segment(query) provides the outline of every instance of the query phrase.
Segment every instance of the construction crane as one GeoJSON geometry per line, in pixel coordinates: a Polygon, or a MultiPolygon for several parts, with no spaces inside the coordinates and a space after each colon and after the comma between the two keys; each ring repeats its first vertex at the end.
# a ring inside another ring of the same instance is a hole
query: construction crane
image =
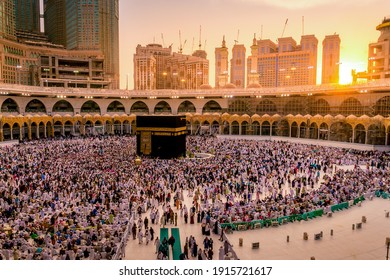
{"type": "Polygon", "coordinates": [[[286,27],[288,22],[288,18],[287,18],[284,26],[282,34],[280,38],[283,38],[286,27]]]}
{"type": "Polygon", "coordinates": [[[239,41],[238,42],[239,36],[239,31],[238,29],[236,40],[234,40],[234,41],[236,45],[239,41]]]}
{"type": "Polygon", "coordinates": [[[184,48],[187,41],[186,39],[182,45],[181,31],[179,29],[179,38],[180,44],[179,48],[179,52],[181,55],[183,51],[183,47],[184,48]]]}

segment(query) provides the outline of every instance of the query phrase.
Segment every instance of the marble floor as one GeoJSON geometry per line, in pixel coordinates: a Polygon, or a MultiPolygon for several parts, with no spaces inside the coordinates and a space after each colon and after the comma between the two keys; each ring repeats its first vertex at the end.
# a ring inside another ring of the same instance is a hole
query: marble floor
{"type": "MultiPolygon", "coordinates": [[[[386,247],[385,243],[386,237],[390,237],[390,218],[385,218],[385,212],[390,210],[390,200],[375,198],[371,201],[364,201],[361,207],[355,206],[343,211],[333,213],[332,217],[323,216],[312,220],[291,223],[275,227],[242,231],[236,231],[232,234],[228,234],[228,238],[239,258],[243,260],[258,260],[262,259],[275,260],[309,260],[312,256],[316,259],[337,260],[384,260],[386,256],[386,247]],[[351,225],[361,222],[362,216],[366,216],[367,222],[362,224],[362,228],[353,230],[351,225]],[[324,236],[319,240],[314,240],[314,234],[322,232],[324,236]],[[260,242],[260,249],[252,249],[252,242],[260,242]],[[309,240],[303,240],[303,232],[308,232],[309,240]],[[243,238],[243,246],[239,246],[239,238],[243,238]],[[333,236],[329,233],[333,228],[333,236]],[[289,242],[286,241],[289,235],[289,242]]],[[[154,243],[140,244],[130,236],[125,252],[125,259],[132,260],[151,260],[156,259],[154,243]]],[[[181,246],[183,247],[185,238],[191,235],[195,237],[198,244],[203,244],[204,235],[202,236],[200,224],[184,224],[184,218],[178,215],[178,226],[180,230],[181,246]]],[[[223,244],[218,240],[219,236],[211,233],[214,243],[214,257],[218,259],[218,248],[223,244]]],[[[185,196],[185,203],[187,207],[191,205],[191,198],[185,196]]],[[[159,235],[159,225],[152,225],[155,231],[159,235]]],[[[168,224],[168,228],[174,227],[168,224]]]]}

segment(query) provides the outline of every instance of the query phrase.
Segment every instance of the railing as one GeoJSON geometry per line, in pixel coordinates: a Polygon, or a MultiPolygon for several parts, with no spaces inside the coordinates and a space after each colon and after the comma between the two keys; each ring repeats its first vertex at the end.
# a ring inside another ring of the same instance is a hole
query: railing
{"type": "Polygon", "coordinates": [[[116,252],[112,259],[115,260],[120,260],[124,256],[124,252],[126,245],[127,247],[127,242],[128,238],[131,228],[131,223],[128,223],[127,227],[119,244],[116,252]]]}
{"type": "MultiPolygon", "coordinates": [[[[222,229],[233,230],[245,230],[272,226],[281,225],[285,223],[304,220],[312,219],[318,217],[320,217],[329,210],[329,207],[319,208],[319,209],[301,214],[295,214],[287,216],[282,216],[277,218],[267,219],[253,220],[249,222],[243,222],[221,223],[220,226],[222,229]]],[[[349,208],[351,203],[348,202],[344,202],[342,203],[330,206],[330,212],[338,211],[349,208]]],[[[365,196],[361,196],[351,201],[352,205],[356,205],[360,202],[365,200],[365,196]]],[[[380,194],[378,190],[375,194],[377,197],[381,196],[386,199],[390,197],[390,193],[381,193],[380,194]]]]}

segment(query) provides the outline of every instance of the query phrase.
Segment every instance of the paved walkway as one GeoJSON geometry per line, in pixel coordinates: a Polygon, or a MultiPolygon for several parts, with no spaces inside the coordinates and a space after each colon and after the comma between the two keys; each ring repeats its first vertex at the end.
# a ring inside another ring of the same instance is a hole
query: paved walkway
{"type": "MultiPolygon", "coordinates": [[[[227,235],[239,258],[247,260],[269,259],[280,260],[292,259],[305,260],[313,256],[317,259],[326,259],[330,260],[347,259],[372,260],[385,260],[386,252],[385,239],[390,236],[390,218],[385,218],[385,211],[390,211],[390,201],[375,197],[373,201],[364,201],[361,207],[355,206],[343,211],[334,213],[332,217],[321,217],[311,220],[291,223],[274,228],[266,228],[237,232],[227,235]],[[362,215],[367,217],[367,223],[362,223],[362,229],[352,230],[352,225],[361,222],[362,215]],[[314,241],[314,234],[323,231],[323,239],[314,241]],[[252,242],[260,242],[260,249],[251,249],[252,242]],[[307,232],[310,240],[303,240],[303,232],[307,232]],[[239,238],[243,238],[243,246],[239,247],[239,238]],[[285,241],[288,234],[290,238],[290,242],[285,241]],[[333,228],[333,237],[329,234],[333,228]]],[[[130,236],[126,251],[125,259],[134,260],[151,260],[156,259],[154,243],[140,244],[130,236]]],[[[186,237],[193,235],[199,245],[203,248],[203,239],[200,224],[184,224],[184,218],[178,215],[178,224],[182,246],[185,244],[186,237]]],[[[223,244],[217,240],[220,237],[211,233],[214,243],[214,259],[218,259],[218,248],[223,244]]],[[[185,191],[185,203],[189,208],[192,198],[187,197],[185,191]]],[[[152,225],[157,235],[159,235],[159,225],[152,225]]],[[[175,226],[167,224],[168,229],[175,226]]]]}

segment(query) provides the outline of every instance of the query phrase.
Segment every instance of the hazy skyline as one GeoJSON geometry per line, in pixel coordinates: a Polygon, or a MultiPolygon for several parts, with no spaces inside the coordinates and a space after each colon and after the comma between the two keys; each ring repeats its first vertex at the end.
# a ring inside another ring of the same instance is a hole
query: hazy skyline
{"type": "Polygon", "coordinates": [[[322,41],[326,35],[339,34],[341,40],[340,83],[347,83],[351,81],[351,70],[365,71],[367,67],[368,43],[376,42],[380,33],[374,29],[386,16],[390,16],[390,3],[386,0],[293,0],[199,0],[195,1],[187,0],[133,0],[127,1],[121,0],[120,5],[120,58],[121,88],[126,88],[128,76],[128,88],[133,90],[133,57],[137,44],[145,45],[153,42],[163,44],[161,34],[163,34],[166,48],[173,43],[172,50],[177,52],[179,47],[179,29],[182,36],[182,42],[187,41],[182,53],[189,54],[199,48],[199,27],[202,26],[202,47],[206,50],[210,64],[209,83],[214,87],[215,60],[214,49],[220,46],[223,35],[225,35],[230,61],[232,48],[239,32],[238,42],[245,45],[248,57],[255,32],[257,39],[270,39],[275,42],[282,34],[286,20],[288,21],[283,37],[292,37],[299,43],[303,31],[305,35],[314,34],[318,40],[318,69],[317,84],[321,79],[322,41]],[[302,15],[304,19],[304,28],[302,28],[302,15]]]}

